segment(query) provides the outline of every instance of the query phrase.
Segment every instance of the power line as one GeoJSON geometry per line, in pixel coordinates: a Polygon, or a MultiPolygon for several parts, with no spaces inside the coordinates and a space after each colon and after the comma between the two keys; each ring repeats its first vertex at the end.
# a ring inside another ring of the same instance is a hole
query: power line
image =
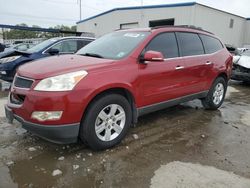
{"type": "Polygon", "coordinates": [[[55,20],[59,21],[57,20],[71,22],[75,22],[78,20],[68,19],[57,18],[53,17],[55,18],[47,17],[42,17],[31,15],[23,14],[19,14],[4,12],[0,12],[1,15],[18,17],[20,18],[21,17],[28,17],[30,19],[38,19],[49,20],[53,20],[57,21],[55,20]]]}
{"type": "Polygon", "coordinates": [[[76,5],[76,3],[72,2],[59,1],[53,0],[38,0],[40,1],[49,2],[47,3],[61,4],[67,4],[76,5]]]}

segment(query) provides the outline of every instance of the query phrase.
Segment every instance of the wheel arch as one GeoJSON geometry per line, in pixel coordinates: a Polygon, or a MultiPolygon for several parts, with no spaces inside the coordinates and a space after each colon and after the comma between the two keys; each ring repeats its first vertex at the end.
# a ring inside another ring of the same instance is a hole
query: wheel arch
{"type": "Polygon", "coordinates": [[[137,111],[136,104],[136,100],[133,93],[129,87],[125,85],[118,85],[114,86],[105,86],[100,89],[100,88],[92,93],[89,98],[88,101],[87,106],[86,106],[82,116],[82,118],[84,118],[90,105],[91,105],[93,101],[98,99],[105,95],[112,94],[110,93],[115,93],[123,96],[127,99],[131,107],[132,113],[132,123],[133,125],[137,123],[138,116],[137,111]]]}
{"type": "Polygon", "coordinates": [[[220,77],[224,78],[227,83],[229,79],[230,79],[227,74],[228,73],[222,72],[218,74],[216,78],[216,80],[219,76],[220,77]]]}

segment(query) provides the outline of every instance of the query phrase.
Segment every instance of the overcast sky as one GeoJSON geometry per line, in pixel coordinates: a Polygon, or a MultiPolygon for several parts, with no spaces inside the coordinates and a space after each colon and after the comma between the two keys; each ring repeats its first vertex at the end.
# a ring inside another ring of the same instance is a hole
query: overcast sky
{"type": "MultiPolygon", "coordinates": [[[[64,24],[70,26],[75,25],[76,22],[79,21],[79,5],[78,0],[0,0],[0,24],[15,24],[26,23],[29,25],[38,25],[44,27],[46,27],[64,24]]],[[[86,18],[117,7],[136,6],[140,6],[142,0],[82,0],[82,19],[86,18]]],[[[250,17],[250,0],[222,0],[218,1],[210,0],[197,0],[196,2],[239,15],[245,17],[250,17]]],[[[143,5],[169,4],[174,3],[189,2],[193,2],[186,0],[180,0],[176,1],[172,0],[143,0],[143,5]]]]}

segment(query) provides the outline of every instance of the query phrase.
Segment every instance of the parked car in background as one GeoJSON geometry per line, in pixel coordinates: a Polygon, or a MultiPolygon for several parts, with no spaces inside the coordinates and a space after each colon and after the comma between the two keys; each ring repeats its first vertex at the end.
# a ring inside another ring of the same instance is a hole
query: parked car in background
{"type": "Polygon", "coordinates": [[[6,46],[4,50],[1,52],[0,53],[0,58],[4,57],[9,54],[11,54],[16,51],[20,51],[22,52],[26,51],[30,48],[34,46],[35,46],[35,44],[29,43],[17,43],[19,44],[11,45],[4,45],[6,46]]]}
{"type": "Polygon", "coordinates": [[[218,38],[211,33],[201,30],[174,26],[172,27],[123,30],[114,32],[100,38],[81,49],[74,55],[57,56],[40,60],[35,63],[26,64],[18,69],[9,97],[8,103],[5,107],[7,117],[11,122],[14,118],[21,122],[24,128],[48,140],[58,143],[67,143],[76,142],[79,138],[90,147],[96,150],[106,149],[119,143],[125,136],[131,124],[135,124],[139,116],[187,101],[200,98],[205,109],[215,110],[222,105],[227,88],[228,81],[231,75],[232,61],[232,56],[218,38]]]}
{"type": "Polygon", "coordinates": [[[46,40],[31,48],[26,51],[21,51],[15,50],[4,52],[0,57],[0,79],[10,82],[12,82],[17,69],[19,66],[31,61],[37,60],[38,59],[55,55],[68,54],[72,54],[76,52],[83,47],[94,40],[94,38],[84,37],[63,37],[61,38],[54,38],[46,40]]]}
{"type": "Polygon", "coordinates": [[[250,49],[246,48],[237,48],[237,50],[238,50],[240,54],[250,49]]]}
{"type": "Polygon", "coordinates": [[[240,52],[240,50],[236,47],[232,45],[226,44],[225,45],[226,47],[229,52],[234,56],[239,54],[240,52]]]}
{"type": "Polygon", "coordinates": [[[4,51],[14,50],[21,51],[26,51],[36,45],[32,43],[20,43],[15,45],[14,45],[7,48],[6,47],[4,51]]]}
{"type": "Polygon", "coordinates": [[[245,50],[244,52],[236,56],[234,56],[233,65],[233,70],[231,79],[245,82],[246,83],[250,83],[250,50],[245,50]]]}
{"type": "Polygon", "coordinates": [[[5,50],[6,46],[4,44],[0,43],[0,52],[3,52],[5,50]]]}

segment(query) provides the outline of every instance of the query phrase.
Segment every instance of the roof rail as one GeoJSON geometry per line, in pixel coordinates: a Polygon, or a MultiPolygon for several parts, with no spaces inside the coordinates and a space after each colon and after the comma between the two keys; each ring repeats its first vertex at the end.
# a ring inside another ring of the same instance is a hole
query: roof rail
{"type": "Polygon", "coordinates": [[[114,31],[126,30],[130,28],[117,28],[119,29],[115,29],[114,31]]]}
{"type": "Polygon", "coordinates": [[[187,28],[203,31],[211,34],[215,34],[213,33],[208,31],[201,28],[202,27],[197,27],[193,25],[162,25],[164,26],[159,26],[151,27],[152,31],[154,29],[164,28],[171,27],[183,28],[187,28]]]}

